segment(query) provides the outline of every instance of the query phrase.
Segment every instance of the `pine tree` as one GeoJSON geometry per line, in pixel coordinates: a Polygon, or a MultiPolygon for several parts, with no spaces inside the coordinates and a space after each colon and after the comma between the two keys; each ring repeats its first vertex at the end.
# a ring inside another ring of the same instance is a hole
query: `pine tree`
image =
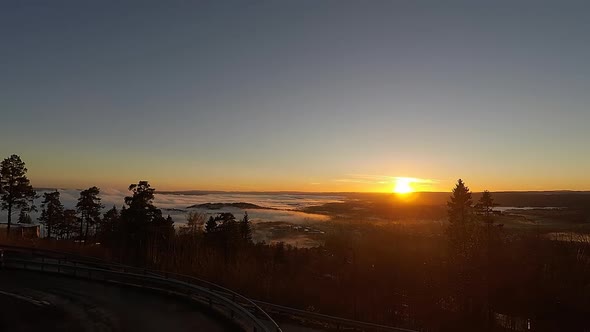
{"type": "Polygon", "coordinates": [[[16,209],[27,212],[34,208],[33,201],[37,196],[26,175],[27,171],[25,164],[18,155],[13,155],[3,160],[0,166],[0,192],[2,193],[0,197],[2,210],[7,210],[7,234],[9,234],[13,214],[16,209]]]}
{"type": "Polygon", "coordinates": [[[59,234],[61,238],[69,239],[76,231],[77,225],[79,222],[76,210],[72,209],[65,209],[63,213],[63,217],[62,221],[57,225],[59,234]]]}
{"type": "Polygon", "coordinates": [[[489,224],[493,224],[493,218],[492,216],[493,208],[498,205],[494,203],[494,199],[489,191],[485,190],[479,200],[475,207],[479,215],[483,217],[484,223],[489,224]]]}
{"type": "Polygon", "coordinates": [[[156,224],[156,228],[155,229],[157,237],[165,242],[166,242],[171,239],[171,237],[174,233],[174,222],[173,218],[169,215],[164,219],[159,220],[156,224]]]}
{"type": "Polygon", "coordinates": [[[251,225],[247,211],[244,214],[244,216],[240,222],[240,233],[242,240],[246,243],[251,243],[252,241],[252,234],[251,225]]]}
{"type": "Polygon", "coordinates": [[[103,243],[110,244],[114,239],[115,234],[117,228],[120,221],[120,214],[115,205],[109,210],[104,213],[100,223],[100,225],[97,236],[100,242],[103,243]]]}
{"type": "Polygon", "coordinates": [[[451,266],[453,270],[455,282],[453,285],[457,296],[457,300],[463,314],[470,314],[476,307],[475,301],[482,298],[482,294],[478,294],[478,291],[482,289],[480,285],[482,278],[479,268],[482,264],[481,257],[480,234],[478,225],[475,221],[473,208],[472,195],[469,189],[461,179],[459,179],[447,204],[448,208],[449,224],[447,231],[449,242],[449,251],[451,266]]]}
{"type": "Polygon", "coordinates": [[[214,219],[219,222],[215,236],[216,245],[220,245],[223,249],[224,257],[224,262],[227,264],[234,259],[240,239],[240,235],[239,231],[238,224],[234,215],[228,212],[218,214],[214,219]]]}
{"type": "Polygon", "coordinates": [[[156,259],[159,249],[166,245],[174,232],[172,219],[168,220],[162,216],[162,212],[153,203],[155,195],[155,189],[151,187],[148,181],[140,181],[136,184],[131,184],[128,189],[132,192],[132,196],[125,197],[126,209],[122,210],[121,215],[121,227],[122,237],[126,239],[126,245],[134,246],[135,254],[138,260],[142,260],[148,258],[151,260],[156,259]]]}
{"type": "Polygon", "coordinates": [[[60,194],[57,190],[53,192],[47,192],[43,194],[44,199],[42,203],[42,210],[41,215],[39,218],[40,223],[46,227],[47,231],[47,238],[51,238],[54,233],[58,230],[55,227],[63,220],[64,216],[64,209],[62,204],[60,200],[60,194]]]}
{"type": "Polygon", "coordinates": [[[32,224],[32,219],[28,212],[24,209],[22,209],[19,214],[18,221],[19,224],[32,224]]]}
{"type": "Polygon", "coordinates": [[[483,271],[486,291],[485,298],[485,302],[486,320],[488,324],[492,324],[493,320],[493,315],[490,309],[490,292],[491,272],[493,269],[493,252],[494,244],[498,244],[494,240],[499,233],[492,226],[494,222],[492,213],[495,206],[497,206],[491,194],[488,190],[485,190],[475,206],[475,209],[485,225],[485,235],[483,239],[485,243],[482,249],[485,250],[485,262],[483,271]]]}
{"type": "Polygon", "coordinates": [[[217,223],[216,219],[212,216],[210,216],[205,226],[205,230],[207,234],[211,234],[217,231],[217,223]]]}
{"type": "Polygon", "coordinates": [[[461,179],[459,179],[453,191],[449,201],[447,201],[449,221],[448,232],[452,253],[459,256],[465,257],[469,256],[471,246],[472,246],[474,231],[473,226],[473,216],[472,195],[469,189],[461,179]]]}
{"type": "Polygon", "coordinates": [[[151,187],[147,181],[141,181],[137,184],[131,184],[128,190],[132,192],[132,196],[125,197],[125,203],[128,207],[125,211],[124,217],[134,222],[147,224],[163,218],[161,210],[157,208],[153,204],[155,189],[151,187]]]}
{"type": "Polygon", "coordinates": [[[88,237],[90,226],[99,223],[101,210],[104,206],[100,203],[101,199],[98,195],[100,194],[100,189],[96,185],[80,192],[80,195],[76,206],[77,210],[80,214],[80,239],[86,243],[88,237]]]}
{"type": "Polygon", "coordinates": [[[447,202],[448,210],[449,221],[454,224],[461,223],[463,224],[468,222],[470,220],[472,209],[472,195],[469,189],[461,179],[459,179],[453,191],[449,202],[447,202]]]}
{"type": "Polygon", "coordinates": [[[113,207],[109,210],[104,213],[101,223],[101,228],[100,226],[101,231],[106,233],[114,231],[116,223],[119,221],[120,217],[119,211],[117,209],[115,205],[113,205],[113,207]]]}

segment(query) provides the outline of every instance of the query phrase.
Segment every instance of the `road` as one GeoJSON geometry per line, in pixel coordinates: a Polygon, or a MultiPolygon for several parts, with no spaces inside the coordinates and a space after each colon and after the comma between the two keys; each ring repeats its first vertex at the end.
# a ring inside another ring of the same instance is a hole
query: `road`
{"type": "Polygon", "coordinates": [[[105,332],[110,331],[192,331],[235,331],[236,327],[212,311],[182,299],[152,292],[138,289],[26,271],[0,270],[0,331],[93,331],[105,332]]]}

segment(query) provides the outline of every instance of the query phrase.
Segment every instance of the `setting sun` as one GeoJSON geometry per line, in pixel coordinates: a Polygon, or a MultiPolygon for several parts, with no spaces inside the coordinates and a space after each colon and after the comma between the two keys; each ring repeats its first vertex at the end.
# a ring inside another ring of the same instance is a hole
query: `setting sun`
{"type": "Polygon", "coordinates": [[[413,189],[411,185],[412,179],[406,178],[396,178],[395,181],[395,185],[393,191],[394,192],[400,194],[405,194],[413,192],[413,189]]]}

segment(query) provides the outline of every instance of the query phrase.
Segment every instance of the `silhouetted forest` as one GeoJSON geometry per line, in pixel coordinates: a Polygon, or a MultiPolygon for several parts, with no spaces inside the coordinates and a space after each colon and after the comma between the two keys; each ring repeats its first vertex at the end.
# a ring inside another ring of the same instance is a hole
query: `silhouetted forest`
{"type": "MultiPolygon", "coordinates": [[[[282,244],[253,243],[252,225],[247,214],[240,216],[222,212],[212,217],[190,211],[185,226],[174,227],[173,220],[153,204],[155,189],[145,180],[131,185],[122,209],[113,207],[104,212],[98,187],[82,190],[75,210],[63,209],[58,191],[44,193],[39,221],[45,226],[47,237],[42,240],[32,240],[30,244],[94,255],[127,264],[193,275],[221,284],[253,298],[293,307],[360,320],[427,331],[587,331],[590,327],[590,243],[573,237],[568,241],[555,241],[536,232],[510,232],[498,223],[493,209],[497,205],[496,194],[486,192],[474,196],[462,180],[458,180],[453,192],[447,195],[446,206],[416,212],[421,216],[445,214],[445,222],[412,224],[370,224],[357,222],[353,219],[334,221],[323,245],[315,248],[299,248],[282,244]]],[[[28,212],[35,208],[32,203],[36,195],[26,177],[26,169],[19,157],[14,155],[2,161],[0,184],[2,208],[10,214],[19,215],[19,222],[27,222],[28,212]]],[[[361,211],[368,216],[373,212],[369,209],[361,211]]]]}

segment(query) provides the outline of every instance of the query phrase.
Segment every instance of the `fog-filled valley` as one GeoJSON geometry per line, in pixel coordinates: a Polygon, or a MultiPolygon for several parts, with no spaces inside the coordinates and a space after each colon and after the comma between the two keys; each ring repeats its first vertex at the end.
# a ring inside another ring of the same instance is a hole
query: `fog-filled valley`
{"type": "MultiPolygon", "coordinates": [[[[156,192],[154,203],[166,215],[171,216],[177,229],[184,227],[187,222],[187,214],[192,211],[203,213],[208,217],[227,212],[239,217],[247,212],[253,225],[253,238],[255,242],[263,241],[269,243],[283,242],[292,245],[302,247],[320,246],[323,242],[326,232],[330,232],[339,223],[397,224],[412,227],[444,223],[446,216],[446,203],[450,193],[420,192],[401,196],[390,193],[283,193],[277,192],[261,193],[192,191],[182,192],[166,192],[160,193],[156,192]]],[[[590,192],[499,192],[493,194],[496,200],[497,222],[508,228],[520,230],[533,229],[549,233],[563,234],[568,232],[581,233],[590,228],[588,224],[589,210],[585,204],[590,196],[590,192]]],[[[80,189],[37,189],[39,197],[35,199],[35,205],[40,207],[43,193],[58,191],[65,209],[74,209],[79,197],[80,189]]],[[[103,213],[114,206],[120,209],[129,191],[101,188],[101,202],[104,206],[103,213]]],[[[31,212],[33,223],[37,224],[41,209],[31,212]]],[[[6,220],[6,211],[0,211],[0,220],[6,220]]],[[[479,198],[480,193],[474,193],[475,198],[479,198]]]]}

